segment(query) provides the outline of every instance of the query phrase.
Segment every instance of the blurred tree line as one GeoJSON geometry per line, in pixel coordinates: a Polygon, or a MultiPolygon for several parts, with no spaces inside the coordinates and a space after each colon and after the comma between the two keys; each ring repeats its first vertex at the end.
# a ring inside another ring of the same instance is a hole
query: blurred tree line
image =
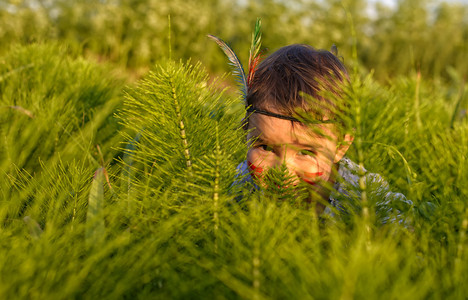
{"type": "Polygon", "coordinates": [[[56,40],[70,44],[86,54],[99,60],[110,61],[132,71],[144,70],[157,61],[169,57],[169,14],[171,19],[171,41],[173,58],[200,60],[212,72],[223,72],[228,70],[224,56],[215,44],[206,38],[206,34],[214,34],[226,40],[235,50],[243,61],[247,61],[252,29],[256,18],[261,16],[263,24],[263,45],[270,52],[284,45],[292,43],[306,43],[318,48],[330,49],[332,44],[336,44],[346,64],[351,65],[355,62],[352,56],[353,45],[357,39],[357,63],[366,70],[374,70],[376,78],[383,80],[398,75],[418,71],[430,78],[448,77],[447,68],[452,66],[461,77],[466,77],[468,68],[468,5],[420,0],[399,0],[395,7],[388,7],[381,3],[368,4],[366,0],[287,0],[127,0],[0,0],[0,54],[20,44],[49,40],[56,40]]]}

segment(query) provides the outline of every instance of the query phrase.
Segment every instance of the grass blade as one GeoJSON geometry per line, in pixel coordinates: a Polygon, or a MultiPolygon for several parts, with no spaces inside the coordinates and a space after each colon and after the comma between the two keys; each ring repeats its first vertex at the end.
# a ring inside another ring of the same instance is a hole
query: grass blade
{"type": "Polygon", "coordinates": [[[105,230],[104,220],[102,214],[103,207],[104,203],[104,189],[103,187],[105,179],[104,168],[99,168],[95,173],[92,183],[89,196],[87,213],[86,224],[87,222],[86,235],[86,241],[88,245],[93,245],[101,241],[104,236],[105,230]]]}

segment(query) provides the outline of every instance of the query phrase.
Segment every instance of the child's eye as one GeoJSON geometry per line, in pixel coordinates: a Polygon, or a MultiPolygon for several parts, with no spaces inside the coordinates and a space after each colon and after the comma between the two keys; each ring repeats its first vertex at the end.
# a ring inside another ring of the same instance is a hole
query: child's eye
{"type": "Polygon", "coordinates": [[[259,144],[261,145],[257,145],[256,147],[261,149],[265,151],[273,151],[273,148],[271,146],[264,144],[259,144]]]}
{"type": "Polygon", "coordinates": [[[300,150],[298,153],[299,155],[308,156],[315,157],[316,155],[316,153],[314,151],[306,149],[302,149],[304,150],[300,150]]]}

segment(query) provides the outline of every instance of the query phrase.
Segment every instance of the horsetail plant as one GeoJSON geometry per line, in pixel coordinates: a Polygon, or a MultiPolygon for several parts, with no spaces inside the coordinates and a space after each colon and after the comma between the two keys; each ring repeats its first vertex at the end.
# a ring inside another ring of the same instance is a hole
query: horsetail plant
{"type": "Polygon", "coordinates": [[[99,244],[103,240],[105,232],[105,226],[103,217],[104,197],[104,189],[105,179],[104,168],[100,168],[95,172],[91,187],[88,203],[86,222],[87,227],[86,234],[86,240],[89,246],[95,246],[99,244]]]}
{"type": "MultiPolygon", "coordinates": [[[[189,298],[328,299],[463,299],[467,293],[467,213],[468,179],[466,175],[467,123],[457,118],[450,129],[455,106],[461,112],[464,102],[458,96],[463,84],[455,81],[454,86],[431,80],[425,75],[418,79],[413,75],[393,77],[384,83],[377,81],[372,72],[364,78],[353,75],[347,93],[351,104],[346,121],[356,137],[349,153],[351,159],[360,163],[360,184],[350,191],[350,197],[337,197],[341,207],[328,207],[330,214],[318,214],[300,199],[307,197],[308,190],[288,189],[288,175],[280,169],[270,174],[268,187],[260,189],[232,183],[242,180],[236,168],[246,158],[245,131],[240,129],[245,110],[238,97],[223,89],[224,78],[214,81],[200,63],[189,62],[158,61],[144,78],[127,86],[121,97],[121,82],[112,80],[106,69],[58,46],[44,44],[19,47],[0,60],[0,75],[30,64],[30,68],[14,72],[0,82],[0,167],[0,222],[0,299],[142,298],[185,299],[189,298]],[[380,222],[377,206],[386,199],[375,183],[366,180],[370,171],[379,173],[395,191],[399,191],[413,202],[394,201],[388,204],[387,222],[380,222]],[[9,106],[19,106],[34,114],[32,118],[9,106]],[[415,106],[415,92],[418,84],[420,102],[415,106]],[[421,124],[416,126],[417,106],[421,124]],[[129,199],[138,206],[128,207],[129,199]]],[[[263,42],[274,47],[270,33],[263,42]]]]}

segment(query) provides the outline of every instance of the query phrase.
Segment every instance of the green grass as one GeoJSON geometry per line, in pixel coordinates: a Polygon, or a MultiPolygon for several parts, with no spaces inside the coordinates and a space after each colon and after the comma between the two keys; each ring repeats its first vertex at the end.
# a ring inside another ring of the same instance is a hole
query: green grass
{"type": "Polygon", "coordinates": [[[135,86],[124,88],[123,105],[117,111],[119,126],[111,113],[117,108],[105,108],[122,87],[113,83],[102,69],[56,47],[43,45],[23,48],[10,54],[10,60],[18,63],[5,70],[17,70],[19,66],[46,62],[42,67],[30,70],[26,81],[16,72],[2,82],[2,95],[16,95],[17,104],[35,114],[33,119],[18,110],[4,110],[3,141],[11,125],[21,121],[23,132],[51,133],[47,138],[22,140],[23,134],[3,146],[3,151],[17,155],[3,160],[2,178],[1,233],[1,298],[254,298],[335,298],[464,299],[467,293],[467,178],[465,170],[467,148],[467,118],[458,118],[451,127],[451,118],[459,97],[444,85],[434,86],[414,76],[400,77],[386,85],[379,84],[371,76],[353,81],[353,95],[361,109],[360,145],[353,145],[350,154],[355,160],[360,150],[365,168],[382,174],[391,184],[393,190],[404,192],[415,204],[403,211],[408,220],[406,225],[395,222],[381,225],[375,217],[374,199],[369,198],[369,218],[363,217],[359,209],[344,217],[318,218],[313,211],[271,194],[253,193],[232,188],[237,165],[245,157],[244,132],[239,127],[243,115],[237,98],[221,92],[217,82],[210,83],[208,75],[201,65],[169,61],[159,65],[135,86]],[[54,121],[33,123],[43,114],[45,118],[60,120],[59,110],[70,120],[68,135],[54,121]],[[87,86],[94,91],[94,103],[78,101],[81,95],[88,95],[87,86]],[[92,111],[84,124],[72,121],[84,112],[92,111]],[[102,145],[104,164],[94,147],[97,142],[102,145]],[[29,159],[21,159],[29,149],[41,150],[38,155],[28,154],[29,159]],[[48,140],[55,141],[55,151],[48,150],[48,140]],[[239,192],[244,194],[242,204],[234,200],[239,192]],[[419,87],[419,103],[415,106],[415,92],[419,87]],[[111,131],[101,124],[115,124],[111,131]],[[91,134],[87,126],[100,129],[91,134]],[[57,143],[54,130],[61,132],[57,143]],[[94,105],[95,109],[82,109],[86,105],[94,105]],[[67,103],[63,109],[54,106],[67,103]]]}
{"type": "MultiPolygon", "coordinates": [[[[294,40],[328,48],[337,36],[340,55],[344,55],[346,64],[356,69],[348,95],[353,107],[350,120],[357,136],[347,155],[370,171],[381,174],[389,183],[392,191],[404,193],[414,205],[390,204],[404,215],[406,222],[381,223],[376,203],[383,199],[369,184],[365,204],[360,197],[342,204],[351,209],[347,215],[335,210],[335,217],[319,216],[290,197],[288,193],[252,192],[248,186],[234,186],[237,165],[246,158],[245,133],[240,127],[244,114],[241,100],[229,89],[223,89],[229,79],[212,75],[225,61],[217,47],[195,39],[210,32],[227,38],[238,52],[245,55],[252,23],[236,20],[244,11],[247,20],[263,8],[250,3],[233,11],[227,3],[217,1],[212,11],[208,1],[195,8],[189,1],[168,6],[168,10],[181,9],[172,15],[173,58],[195,57],[191,60],[167,60],[167,11],[141,4],[134,9],[119,10],[112,2],[79,2],[76,11],[60,0],[56,7],[64,7],[56,20],[49,18],[47,5],[33,13],[26,5],[15,14],[3,9],[0,15],[2,40],[13,41],[0,58],[0,299],[140,298],[179,299],[466,299],[468,276],[468,196],[467,155],[468,151],[467,90],[464,55],[466,24],[455,26],[466,10],[442,5],[445,23],[424,23],[421,17],[410,25],[427,33],[412,36],[404,23],[418,10],[406,10],[423,5],[416,1],[402,1],[398,13],[381,10],[373,40],[361,30],[368,22],[359,15],[360,1],[345,3],[354,19],[359,64],[350,59],[348,20],[340,2],[329,4],[332,18],[321,20],[311,28],[300,28],[295,22],[314,10],[281,12],[282,3],[270,1],[271,13],[263,19],[265,45],[272,48],[294,40]],[[149,15],[140,21],[148,29],[154,20],[158,31],[140,31],[132,27],[143,12],[149,15]],[[134,84],[128,79],[139,66],[152,69],[134,84]],[[134,24],[111,32],[112,21],[134,24]],[[442,39],[450,34],[442,28],[454,30],[454,43],[442,39]],[[154,32],[154,46],[142,46],[154,32]],[[61,42],[30,43],[32,39],[42,41],[52,38],[61,42]],[[205,64],[197,63],[198,53],[204,53],[205,64]],[[89,25],[96,33],[85,40],[89,25]],[[290,26],[272,26],[285,19],[290,26]],[[189,15],[186,22],[179,19],[185,10],[189,15]],[[414,45],[411,59],[405,48],[414,45]],[[215,26],[217,20],[224,20],[227,26],[215,26]],[[32,15],[31,24],[43,24],[33,26],[23,21],[32,15]],[[112,63],[94,63],[96,57],[112,63]],[[89,9],[98,7],[95,14],[87,14],[89,9]],[[86,14],[95,22],[86,24],[86,14]],[[127,67],[130,72],[115,76],[127,67]],[[111,19],[110,12],[121,13],[111,19]]],[[[324,9],[314,1],[303,5],[324,9]]]]}

